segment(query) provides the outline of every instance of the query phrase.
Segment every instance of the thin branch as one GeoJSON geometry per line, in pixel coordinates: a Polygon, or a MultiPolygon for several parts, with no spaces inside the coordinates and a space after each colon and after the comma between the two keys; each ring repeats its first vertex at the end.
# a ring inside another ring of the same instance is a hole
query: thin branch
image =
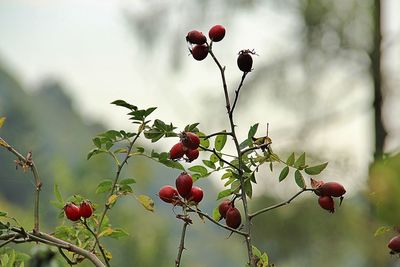
{"type": "Polygon", "coordinates": [[[79,263],[77,261],[73,261],[68,258],[68,257],[61,248],[58,248],[59,251],[62,256],[66,262],[70,265],[75,265],[79,263]]]}
{"type": "Polygon", "coordinates": [[[251,214],[249,214],[249,218],[252,219],[256,216],[260,215],[261,214],[272,210],[289,204],[296,198],[303,193],[307,191],[314,191],[314,189],[309,189],[305,188],[300,191],[287,200],[277,204],[264,208],[255,212],[251,214]]]}
{"type": "Polygon", "coordinates": [[[206,136],[199,136],[199,137],[204,139],[206,140],[214,136],[221,135],[227,135],[232,136],[232,133],[230,132],[225,132],[221,131],[221,132],[214,133],[206,136]]]}
{"type": "Polygon", "coordinates": [[[183,225],[182,230],[180,244],[178,250],[177,259],[176,257],[175,263],[175,267],[180,267],[180,264],[183,251],[185,249],[184,245],[186,232],[187,227],[189,223],[190,222],[185,221],[183,225]]]}
{"type": "Polygon", "coordinates": [[[203,150],[206,151],[211,152],[215,155],[216,155],[218,159],[226,164],[239,171],[239,168],[227,161],[220,156],[215,149],[209,149],[202,146],[198,146],[203,150]]]}
{"type": "Polygon", "coordinates": [[[95,238],[95,242],[98,246],[101,253],[105,261],[107,267],[110,267],[109,260],[106,255],[104,250],[99,240],[97,235],[96,234],[89,226],[86,221],[86,219],[85,218],[82,222],[83,224],[86,228],[93,236],[95,238]]]}
{"type": "Polygon", "coordinates": [[[243,85],[243,83],[248,73],[249,72],[243,72],[243,74],[240,82],[238,87],[235,91],[235,98],[231,109],[230,112],[233,113],[237,103],[239,95],[240,90],[243,85]]]}
{"type": "Polygon", "coordinates": [[[211,47],[210,46],[209,53],[212,57],[214,61],[217,65],[220,71],[221,76],[222,80],[223,87],[225,99],[226,104],[226,108],[228,112],[229,113],[231,109],[230,104],[229,96],[228,94],[228,90],[226,82],[225,74],[225,67],[222,67],[222,66],[217,59],[212,51],[211,47]]]}
{"type": "Polygon", "coordinates": [[[5,242],[0,245],[0,249],[1,248],[9,243],[14,241],[17,237],[18,236],[13,235],[15,236],[13,236],[5,241],[5,242]]]}
{"type": "Polygon", "coordinates": [[[198,209],[193,209],[193,208],[188,206],[187,208],[190,212],[194,212],[199,214],[206,218],[213,223],[225,229],[236,233],[243,236],[247,236],[247,233],[244,232],[230,227],[226,225],[222,224],[219,222],[215,220],[210,216],[206,213],[205,213],[198,209]]]}

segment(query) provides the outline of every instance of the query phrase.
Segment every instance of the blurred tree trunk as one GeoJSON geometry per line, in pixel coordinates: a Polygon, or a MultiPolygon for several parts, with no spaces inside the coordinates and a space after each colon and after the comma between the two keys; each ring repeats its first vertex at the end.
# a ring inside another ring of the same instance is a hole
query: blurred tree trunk
{"type": "Polygon", "coordinates": [[[382,115],[383,101],[382,71],[381,68],[381,45],[382,41],[381,22],[381,0],[374,0],[374,5],[372,10],[373,22],[373,47],[369,55],[371,60],[370,72],[373,79],[374,85],[374,100],[373,104],[374,112],[374,125],[375,139],[374,160],[377,160],[381,158],[383,154],[385,141],[387,134],[384,124],[382,115]]]}

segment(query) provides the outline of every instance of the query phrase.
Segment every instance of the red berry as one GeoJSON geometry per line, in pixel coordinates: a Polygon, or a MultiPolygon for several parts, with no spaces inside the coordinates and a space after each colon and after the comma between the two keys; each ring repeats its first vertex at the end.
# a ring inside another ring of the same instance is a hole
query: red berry
{"type": "Polygon", "coordinates": [[[81,215],[80,216],[80,211],[79,207],[78,207],[73,203],[67,203],[64,207],[64,211],[67,218],[72,221],[76,221],[80,219],[81,215]]]}
{"type": "Polygon", "coordinates": [[[189,195],[191,191],[193,183],[193,180],[191,176],[185,172],[183,172],[177,177],[176,182],[176,187],[179,193],[182,197],[187,198],[189,195]]]}
{"type": "Polygon", "coordinates": [[[328,210],[329,212],[334,213],[335,209],[334,208],[334,202],[332,198],[333,197],[327,196],[320,196],[318,200],[319,205],[324,209],[328,210]]]}
{"type": "Polygon", "coordinates": [[[325,196],[340,197],[346,193],[346,191],[344,187],[340,184],[335,182],[329,182],[323,184],[315,190],[316,194],[318,195],[325,196]]]}
{"type": "Polygon", "coordinates": [[[195,45],[191,51],[193,58],[199,61],[200,61],[206,58],[208,54],[208,48],[207,46],[203,44],[204,45],[195,45]]]}
{"type": "Polygon", "coordinates": [[[192,201],[196,203],[197,205],[203,198],[203,191],[200,187],[194,186],[193,186],[190,193],[188,197],[187,196],[188,201],[192,201]]]}
{"type": "Polygon", "coordinates": [[[179,142],[173,146],[169,152],[169,158],[175,160],[173,159],[178,159],[183,157],[185,153],[186,147],[182,144],[184,143],[179,142]]]}
{"type": "Polygon", "coordinates": [[[92,204],[88,201],[83,201],[80,205],[79,210],[80,216],[84,218],[90,218],[93,212],[92,204]]]}
{"type": "Polygon", "coordinates": [[[195,133],[189,132],[182,132],[180,135],[181,142],[182,142],[184,146],[190,149],[196,149],[199,147],[200,143],[200,139],[195,133]]]}
{"type": "Polygon", "coordinates": [[[219,210],[219,212],[222,218],[226,218],[226,214],[228,210],[232,205],[231,201],[227,199],[225,200],[223,200],[220,204],[218,208],[219,210]]]}
{"type": "Polygon", "coordinates": [[[240,212],[237,208],[233,207],[231,207],[227,210],[226,215],[226,225],[232,228],[237,229],[241,224],[241,216],[240,212]]]}
{"type": "Polygon", "coordinates": [[[189,32],[186,37],[186,41],[192,44],[202,45],[202,44],[206,43],[207,40],[205,35],[203,33],[196,30],[193,30],[189,32]]]}
{"type": "Polygon", "coordinates": [[[210,39],[214,42],[218,42],[222,40],[224,38],[225,34],[225,28],[221,25],[214,25],[209,31],[209,35],[210,39]]]}
{"type": "Polygon", "coordinates": [[[389,247],[393,252],[398,253],[400,252],[400,235],[394,237],[389,241],[388,245],[388,249],[389,247]]]}
{"type": "Polygon", "coordinates": [[[240,70],[244,72],[250,72],[252,69],[253,60],[251,54],[253,54],[255,53],[249,50],[243,50],[239,52],[239,55],[237,59],[237,64],[240,70]]]}
{"type": "Polygon", "coordinates": [[[164,202],[171,203],[175,202],[179,197],[178,194],[178,192],[173,186],[169,185],[165,185],[160,189],[159,194],[160,199],[164,201],[164,202]]]}
{"type": "Polygon", "coordinates": [[[197,149],[188,149],[185,154],[187,157],[189,162],[191,162],[199,157],[199,150],[197,149]]]}

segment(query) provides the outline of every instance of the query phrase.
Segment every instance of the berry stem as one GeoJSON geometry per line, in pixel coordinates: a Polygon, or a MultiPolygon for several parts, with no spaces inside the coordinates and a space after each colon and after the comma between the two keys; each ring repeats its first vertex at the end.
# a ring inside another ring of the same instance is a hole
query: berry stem
{"type": "Polygon", "coordinates": [[[82,220],[81,220],[86,229],[92,234],[96,241],[96,245],[97,244],[102,255],[102,257],[103,257],[107,267],[110,267],[109,261],[106,255],[102,245],[101,244],[98,238],[98,237],[95,232],[91,229],[87,223],[86,218],[82,220]]]}
{"type": "Polygon", "coordinates": [[[182,254],[184,249],[185,249],[184,245],[186,232],[189,222],[185,221],[182,228],[180,243],[178,250],[177,259],[176,257],[175,263],[175,267],[179,267],[180,265],[182,254]]]}
{"type": "Polygon", "coordinates": [[[243,83],[248,73],[249,72],[244,72],[242,76],[241,80],[238,87],[235,91],[235,97],[234,102],[233,104],[230,112],[233,113],[237,103],[238,97],[239,99],[239,94],[240,90],[243,85],[243,83]]]}

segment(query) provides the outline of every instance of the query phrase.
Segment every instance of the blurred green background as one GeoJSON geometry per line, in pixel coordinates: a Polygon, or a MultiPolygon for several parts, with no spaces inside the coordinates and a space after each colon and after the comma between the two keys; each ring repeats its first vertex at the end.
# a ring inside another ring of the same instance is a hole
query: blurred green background
{"type": "MultiPolygon", "coordinates": [[[[344,183],[348,192],[342,206],[333,216],[320,208],[314,195],[301,196],[288,206],[260,216],[254,222],[254,239],[257,247],[267,252],[272,262],[281,267],[303,266],[350,267],[400,266],[399,259],[388,254],[387,243],[394,231],[374,237],[375,231],[382,226],[400,225],[400,156],[400,142],[399,45],[400,23],[395,11],[400,6],[397,1],[348,0],[330,1],[264,1],[260,0],[180,1],[40,1],[0,1],[0,116],[8,117],[6,123],[0,130],[0,136],[22,152],[32,150],[44,184],[43,188],[41,214],[45,230],[50,232],[63,221],[56,218],[60,211],[49,205],[54,184],[58,184],[64,195],[80,194],[101,204],[103,197],[95,194],[95,186],[100,180],[112,177],[115,171],[111,161],[101,156],[86,161],[93,136],[109,128],[130,129],[125,112],[108,104],[115,99],[124,99],[140,107],[159,106],[154,116],[182,127],[189,123],[200,122],[201,129],[211,132],[228,128],[223,96],[217,69],[209,58],[202,62],[195,62],[188,54],[184,38],[189,30],[197,29],[207,33],[210,26],[222,23],[228,31],[225,39],[213,47],[227,70],[228,83],[232,91],[241,76],[235,65],[237,52],[242,49],[255,49],[259,56],[255,57],[254,69],[246,82],[238,105],[236,119],[239,135],[246,136],[248,127],[258,121],[262,126],[269,122],[274,151],[283,156],[306,151],[312,161],[329,161],[328,170],[319,179],[344,183]]],[[[120,240],[107,240],[106,245],[113,254],[113,266],[172,266],[177,252],[181,227],[170,207],[159,201],[156,194],[163,184],[173,184],[178,172],[144,159],[131,161],[125,173],[136,180],[135,191],[153,196],[156,203],[156,212],[148,213],[132,198],[121,200],[111,213],[113,225],[127,230],[131,236],[120,240]]],[[[243,266],[246,260],[245,245],[242,240],[211,224],[197,219],[189,228],[182,266],[204,267],[217,266],[243,266]]],[[[0,210],[9,212],[27,226],[32,225],[32,206],[34,185],[30,174],[15,170],[14,159],[8,152],[0,149],[0,210]]],[[[260,170],[258,187],[250,206],[252,211],[286,199],[298,190],[292,181],[277,182],[279,171],[260,170]]],[[[206,191],[202,209],[209,213],[217,205],[216,196],[222,186],[217,175],[196,182],[206,191]]],[[[158,150],[166,151],[176,140],[167,139],[156,146],[158,150]]],[[[24,244],[12,247],[31,254],[35,245],[24,244]]],[[[141,145],[151,147],[147,141],[141,145]]]]}

